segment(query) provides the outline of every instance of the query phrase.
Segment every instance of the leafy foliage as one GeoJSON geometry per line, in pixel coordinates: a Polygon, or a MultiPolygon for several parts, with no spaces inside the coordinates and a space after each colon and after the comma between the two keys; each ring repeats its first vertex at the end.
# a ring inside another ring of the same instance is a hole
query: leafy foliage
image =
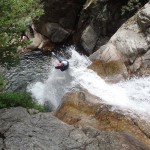
{"type": "Polygon", "coordinates": [[[5,81],[3,77],[2,73],[0,73],[0,92],[2,92],[5,84],[5,81]]]}
{"type": "Polygon", "coordinates": [[[3,108],[15,107],[20,106],[27,108],[32,108],[36,109],[40,111],[44,111],[44,107],[42,105],[35,103],[37,102],[32,101],[32,98],[30,93],[24,92],[6,92],[4,93],[0,93],[0,109],[3,108]]]}
{"type": "Polygon", "coordinates": [[[44,106],[41,105],[36,102],[33,101],[30,93],[26,92],[4,92],[4,87],[7,81],[5,79],[2,74],[1,72],[0,74],[0,109],[3,108],[15,107],[20,106],[27,108],[33,108],[43,112],[44,110],[45,112],[44,106]]]}
{"type": "Polygon", "coordinates": [[[0,93],[3,92],[5,86],[7,82],[7,80],[6,80],[0,70],[0,93]]]}
{"type": "Polygon", "coordinates": [[[16,48],[20,45],[22,44],[19,42],[19,38],[21,34],[22,31],[26,29],[27,24],[31,23],[33,18],[42,14],[42,8],[40,8],[39,1],[40,0],[25,0],[27,1],[19,0],[1,0],[0,3],[0,46],[0,63],[3,64],[7,62],[10,65],[16,63],[16,59],[12,59],[15,58],[17,58],[16,48]]]}

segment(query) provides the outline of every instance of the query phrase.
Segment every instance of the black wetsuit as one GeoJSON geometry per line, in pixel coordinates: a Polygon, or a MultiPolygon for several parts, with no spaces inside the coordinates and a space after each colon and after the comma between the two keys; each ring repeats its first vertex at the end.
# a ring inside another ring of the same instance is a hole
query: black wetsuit
{"type": "Polygon", "coordinates": [[[59,69],[62,71],[63,71],[67,70],[69,66],[69,62],[67,61],[66,60],[67,64],[66,66],[63,66],[59,69]]]}
{"type": "Polygon", "coordinates": [[[63,64],[64,65],[58,66],[56,66],[55,69],[61,69],[59,70],[63,71],[67,70],[69,66],[69,62],[67,60],[63,60],[57,56],[55,54],[55,56],[59,61],[59,62],[63,64]],[[63,61],[65,62],[67,63],[63,63],[63,61]]]}
{"type": "Polygon", "coordinates": [[[67,64],[66,65],[58,66],[54,67],[57,69],[61,69],[59,70],[63,71],[67,70],[69,66],[69,62],[65,60],[63,60],[67,62],[67,64]]]}

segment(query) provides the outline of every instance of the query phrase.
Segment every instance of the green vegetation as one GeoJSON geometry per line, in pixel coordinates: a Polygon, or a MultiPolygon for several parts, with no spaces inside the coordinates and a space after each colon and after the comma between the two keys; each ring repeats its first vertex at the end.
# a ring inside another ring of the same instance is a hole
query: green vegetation
{"type": "Polygon", "coordinates": [[[43,106],[39,104],[38,104],[32,100],[31,94],[27,92],[3,92],[3,89],[6,83],[6,82],[4,78],[0,72],[0,109],[3,108],[15,107],[20,106],[24,107],[28,109],[33,108],[38,110],[42,112],[45,111],[44,108],[44,106],[43,106]]]}
{"type": "Polygon", "coordinates": [[[2,92],[5,84],[5,81],[1,73],[0,74],[0,92],[2,92]]]}
{"type": "Polygon", "coordinates": [[[18,46],[22,44],[19,42],[19,38],[21,34],[21,32],[25,30],[27,25],[33,21],[31,20],[37,16],[40,16],[43,12],[41,7],[40,4],[40,0],[27,0],[23,1],[17,0],[1,0],[0,3],[0,47],[0,64],[5,64],[12,65],[17,64],[15,63],[19,61],[16,50],[18,46]]]}
{"type": "MultiPolygon", "coordinates": [[[[19,39],[21,35],[22,32],[26,30],[27,26],[27,25],[31,24],[33,19],[37,19],[43,12],[42,7],[41,0],[27,0],[23,1],[17,0],[0,0],[0,52],[0,65],[4,65],[8,67],[10,66],[14,66],[15,64],[19,62],[19,57],[17,53],[17,50],[18,46],[23,46],[27,44],[29,42],[23,43],[21,43],[19,39]]],[[[32,98],[30,93],[24,92],[4,92],[4,87],[6,83],[5,79],[4,78],[0,71],[0,108],[4,108],[20,106],[27,108],[32,108],[37,109],[40,111],[44,111],[44,107],[32,101],[32,98]]]]}
{"type": "Polygon", "coordinates": [[[28,108],[33,108],[38,110],[40,111],[44,111],[44,107],[42,105],[38,104],[37,103],[32,101],[32,98],[30,93],[22,92],[6,92],[4,93],[0,93],[0,109],[3,108],[15,107],[20,106],[24,107],[30,109],[28,108]]]}

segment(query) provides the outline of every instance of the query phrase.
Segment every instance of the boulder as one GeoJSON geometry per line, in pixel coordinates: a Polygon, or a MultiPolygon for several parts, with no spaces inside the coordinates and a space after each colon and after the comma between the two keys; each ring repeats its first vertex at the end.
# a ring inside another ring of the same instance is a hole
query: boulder
{"type": "Polygon", "coordinates": [[[89,68],[95,71],[99,75],[103,78],[107,80],[109,82],[117,82],[127,77],[128,75],[127,69],[123,61],[119,52],[113,44],[109,43],[103,46],[98,50],[91,55],[90,55],[89,59],[93,62],[89,67],[89,68]]]}
{"type": "Polygon", "coordinates": [[[32,51],[41,49],[39,50],[44,51],[51,51],[53,47],[54,46],[52,42],[50,42],[50,40],[41,34],[39,33],[35,30],[33,24],[32,26],[34,34],[34,35],[31,36],[31,34],[27,29],[26,34],[27,35],[30,41],[29,41],[30,43],[26,46],[22,48],[23,47],[18,47],[18,52],[21,53],[26,53],[32,51]]]}
{"type": "MultiPolygon", "coordinates": [[[[138,25],[141,20],[141,23],[143,18],[139,17],[141,13],[144,13],[146,17],[147,15],[148,17],[149,11],[150,6],[148,2],[140,11],[136,15],[132,17],[121,26],[116,33],[112,36],[107,44],[99,48],[95,53],[90,56],[90,58],[93,62],[90,67],[91,69],[95,70],[98,74],[103,76],[107,79],[108,77],[113,79],[115,81],[116,76],[122,76],[118,81],[136,74],[141,75],[149,74],[150,73],[149,60],[149,50],[150,52],[149,45],[149,31],[148,29],[144,32],[145,31],[140,29],[142,28],[138,25]],[[107,67],[108,62],[110,62],[113,73],[111,77],[108,76],[112,74],[107,73],[107,70],[110,70],[108,66],[108,69],[107,67]],[[116,65],[116,61],[117,59],[117,64],[119,64],[120,65],[116,65]],[[113,68],[118,68],[117,71],[113,68]]],[[[148,25],[148,21],[147,19],[147,23],[148,25]]]]}
{"type": "Polygon", "coordinates": [[[110,150],[110,149],[114,150],[118,150],[122,149],[127,150],[140,150],[140,149],[144,150],[148,150],[149,148],[142,143],[143,142],[138,141],[130,135],[125,133],[123,133],[109,132],[109,134],[106,134],[108,133],[103,131],[99,132],[98,131],[98,130],[93,129],[95,128],[89,127],[85,127],[82,129],[88,136],[92,137],[96,137],[98,141],[100,141],[101,142],[97,142],[96,141],[94,146],[92,145],[93,143],[87,146],[86,149],[89,150],[101,150],[99,149],[106,150],[110,150]],[[98,147],[97,149],[97,145],[98,143],[98,147]],[[104,138],[107,137],[106,139],[104,138]],[[121,148],[120,146],[121,144],[121,148]]]}
{"type": "MultiPolygon", "coordinates": [[[[86,0],[86,1],[80,14],[79,20],[77,28],[77,37],[81,38],[82,39],[82,32],[86,30],[87,26],[91,26],[93,30],[94,30],[97,37],[97,41],[98,42],[94,41],[91,52],[92,51],[95,51],[101,46],[107,43],[110,38],[118,29],[128,18],[134,15],[138,8],[135,6],[136,7],[132,7],[138,2],[130,2],[132,6],[126,6],[129,4],[127,0],[125,1],[115,0],[114,2],[111,0],[86,0]],[[130,8],[130,10],[131,11],[126,10],[126,12],[122,11],[124,10],[124,7],[130,8]],[[131,7],[133,8],[131,9],[130,7],[131,7]],[[79,35],[80,33],[80,37],[79,35]]],[[[140,0],[139,4],[143,5],[147,2],[146,1],[144,2],[140,0]]],[[[82,45],[82,40],[79,41],[82,45]]],[[[91,37],[93,34],[92,32],[91,37]]]]}
{"type": "Polygon", "coordinates": [[[141,32],[140,31],[139,26],[137,24],[136,16],[135,16],[131,18],[124,24],[122,26],[112,37],[109,42],[113,44],[119,52],[121,52],[122,57],[124,62],[128,64],[130,64],[134,62],[135,58],[136,58],[140,55],[145,54],[148,50],[149,46],[147,40],[146,41],[146,36],[141,32]]]}
{"type": "Polygon", "coordinates": [[[41,30],[41,33],[45,36],[49,38],[52,42],[57,43],[64,41],[69,36],[69,32],[68,32],[59,25],[60,24],[54,23],[47,23],[45,24],[44,24],[41,30]]]}
{"type": "Polygon", "coordinates": [[[22,150],[42,149],[47,150],[51,149],[56,150],[75,149],[79,149],[85,145],[88,145],[90,138],[89,138],[80,130],[66,124],[56,118],[49,113],[40,113],[33,115],[28,114],[27,110],[25,108],[17,107],[18,108],[4,109],[0,110],[0,140],[2,144],[1,147],[3,148],[1,149],[22,150]]]}
{"type": "Polygon", "coordinates": [[[34,150],[32,149],[41,150],[84,150],[82,149],[91,150],[97,150],[102,149],[109,150],[111,149],[118,150],[122,149],[127,150],[149,150],[149,148],[139,141],[128,134],[102,131],[100,131],[91,127],[85,127],[81,129],[76,128],[61,121],[55,117],[50,113],[39,113],[32,115],[28,113],[26,109],[21,107],[16,107],[18,108],[2,109],[0,111],[0,150],[7,150],[9,149],[14,150],[34,150]]]}
{"type": "Polygon", "coordinates": [[[92,28],[93,27],[90,26],[86,27],[86,28],[83,32],[81,36],[81,44],[85,50],[88,54],[92,54],[94,48],[98,38],[95,32],[92,28]]]}
{"type": "Polygon", "coordinates": [[[46,0],[48,1],[44,1],[44,15],[41,16],[39,20],[35,20],[34,22],[36,27],[36,30],[43,35],[44,35],[50,38],[52,42],[56,43],[63,42],[67,39],[67,37],[73,34],[74,33],[78,18],[79,18],[79,14],[86,0],[60,0],[62,1],[54,0],[46,0]]]}
{"type": "Polygon", "coordinates": [[[42,48],[40,47],[41,43],[43,43],[45,40],[45,38],[43,37],[44,36],[39,33],[35,32],[34,37],[32,38],[30,38],[30,42],[31,42],[24,50],[25,52],[34,50],[40,48],[38,47],[42,48]]]}
{"type": "Polygon", "coordinates": [[[138,140],[143,142],[150,147],[149,128],[150,127],[149,123],[144,121],[139,118],[132,118],[129,116],[125,116],[123,112],[119,109],[110,105],[106,104],[105,105],[103,101],[98,98],[90,94],[86,91],[82,89],[78,90],[80,91],[73,91],[67,94],[63,97],[63,102],[61,106],[59,107],[55,113],[55,116],[67,123],[76,127],[83,128],[87,126],[92,126],[90,127],[95,128],[101,131],[105,131],[122,133],[127,133],[138,139],[138,140]]]}
{"type": "Polygon", "coordinates": [[[60,24],[63,28],[67,30],[68,29],[73,30],[76,24],[76,21],[78,18],[79,13],[83,6],[86,0],[75,0],[77,1],[71,0],[63,0],[59,1],[53,0],[46,0],[48,1],[44,1],[44,6],[45,14],[41,17],[40,21],[45,22],[49,22],[56,23],[60,24]]]}

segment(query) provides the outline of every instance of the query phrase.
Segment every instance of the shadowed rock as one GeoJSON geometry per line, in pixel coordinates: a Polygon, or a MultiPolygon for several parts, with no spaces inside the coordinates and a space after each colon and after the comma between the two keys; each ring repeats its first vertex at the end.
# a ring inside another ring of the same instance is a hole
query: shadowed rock
{"type": "Polygon", "coordinates": [[[81,43],[87,53],[91,54],[92,53],[98,38],[95,32],[92,28],[91,26],[88,26],[83,32],[81,39],[81,43]]]}
{"type": "Polygon", "coordinates": [[[148,2],[136,15],[131,18],[121,26],[118,30],[111,38],[107,44],[99,48],[95,53],[90,56],[90,58],[93,62],[93,64],[89,67],[99,73],[101,76],[101,72],[105,72],[105,77],[109,77],[110,76],[109,72],[108,74],[106,73],[109,68],[107,64],[110,63],[112,64],[111,67],[114,71],[112,75],[121,75],[122,77],[121,79],[132,76],[134,74],[143,75],[148,74],[150,73],[149,60],[150,60],[149,49],[149,29],[150,19],[149,12],[150,8],[150,4],[148,2]],[[117,70],[112,68],[115,68],[116,64],[116,60],[117,60],[117,64],[121,64],[116,68],[118,68],[117,70]],[[98,62],[100,62],[98,66],[94,65],[98,62]],[[107,67],[101,67],[102,65],[107,67]]]}

